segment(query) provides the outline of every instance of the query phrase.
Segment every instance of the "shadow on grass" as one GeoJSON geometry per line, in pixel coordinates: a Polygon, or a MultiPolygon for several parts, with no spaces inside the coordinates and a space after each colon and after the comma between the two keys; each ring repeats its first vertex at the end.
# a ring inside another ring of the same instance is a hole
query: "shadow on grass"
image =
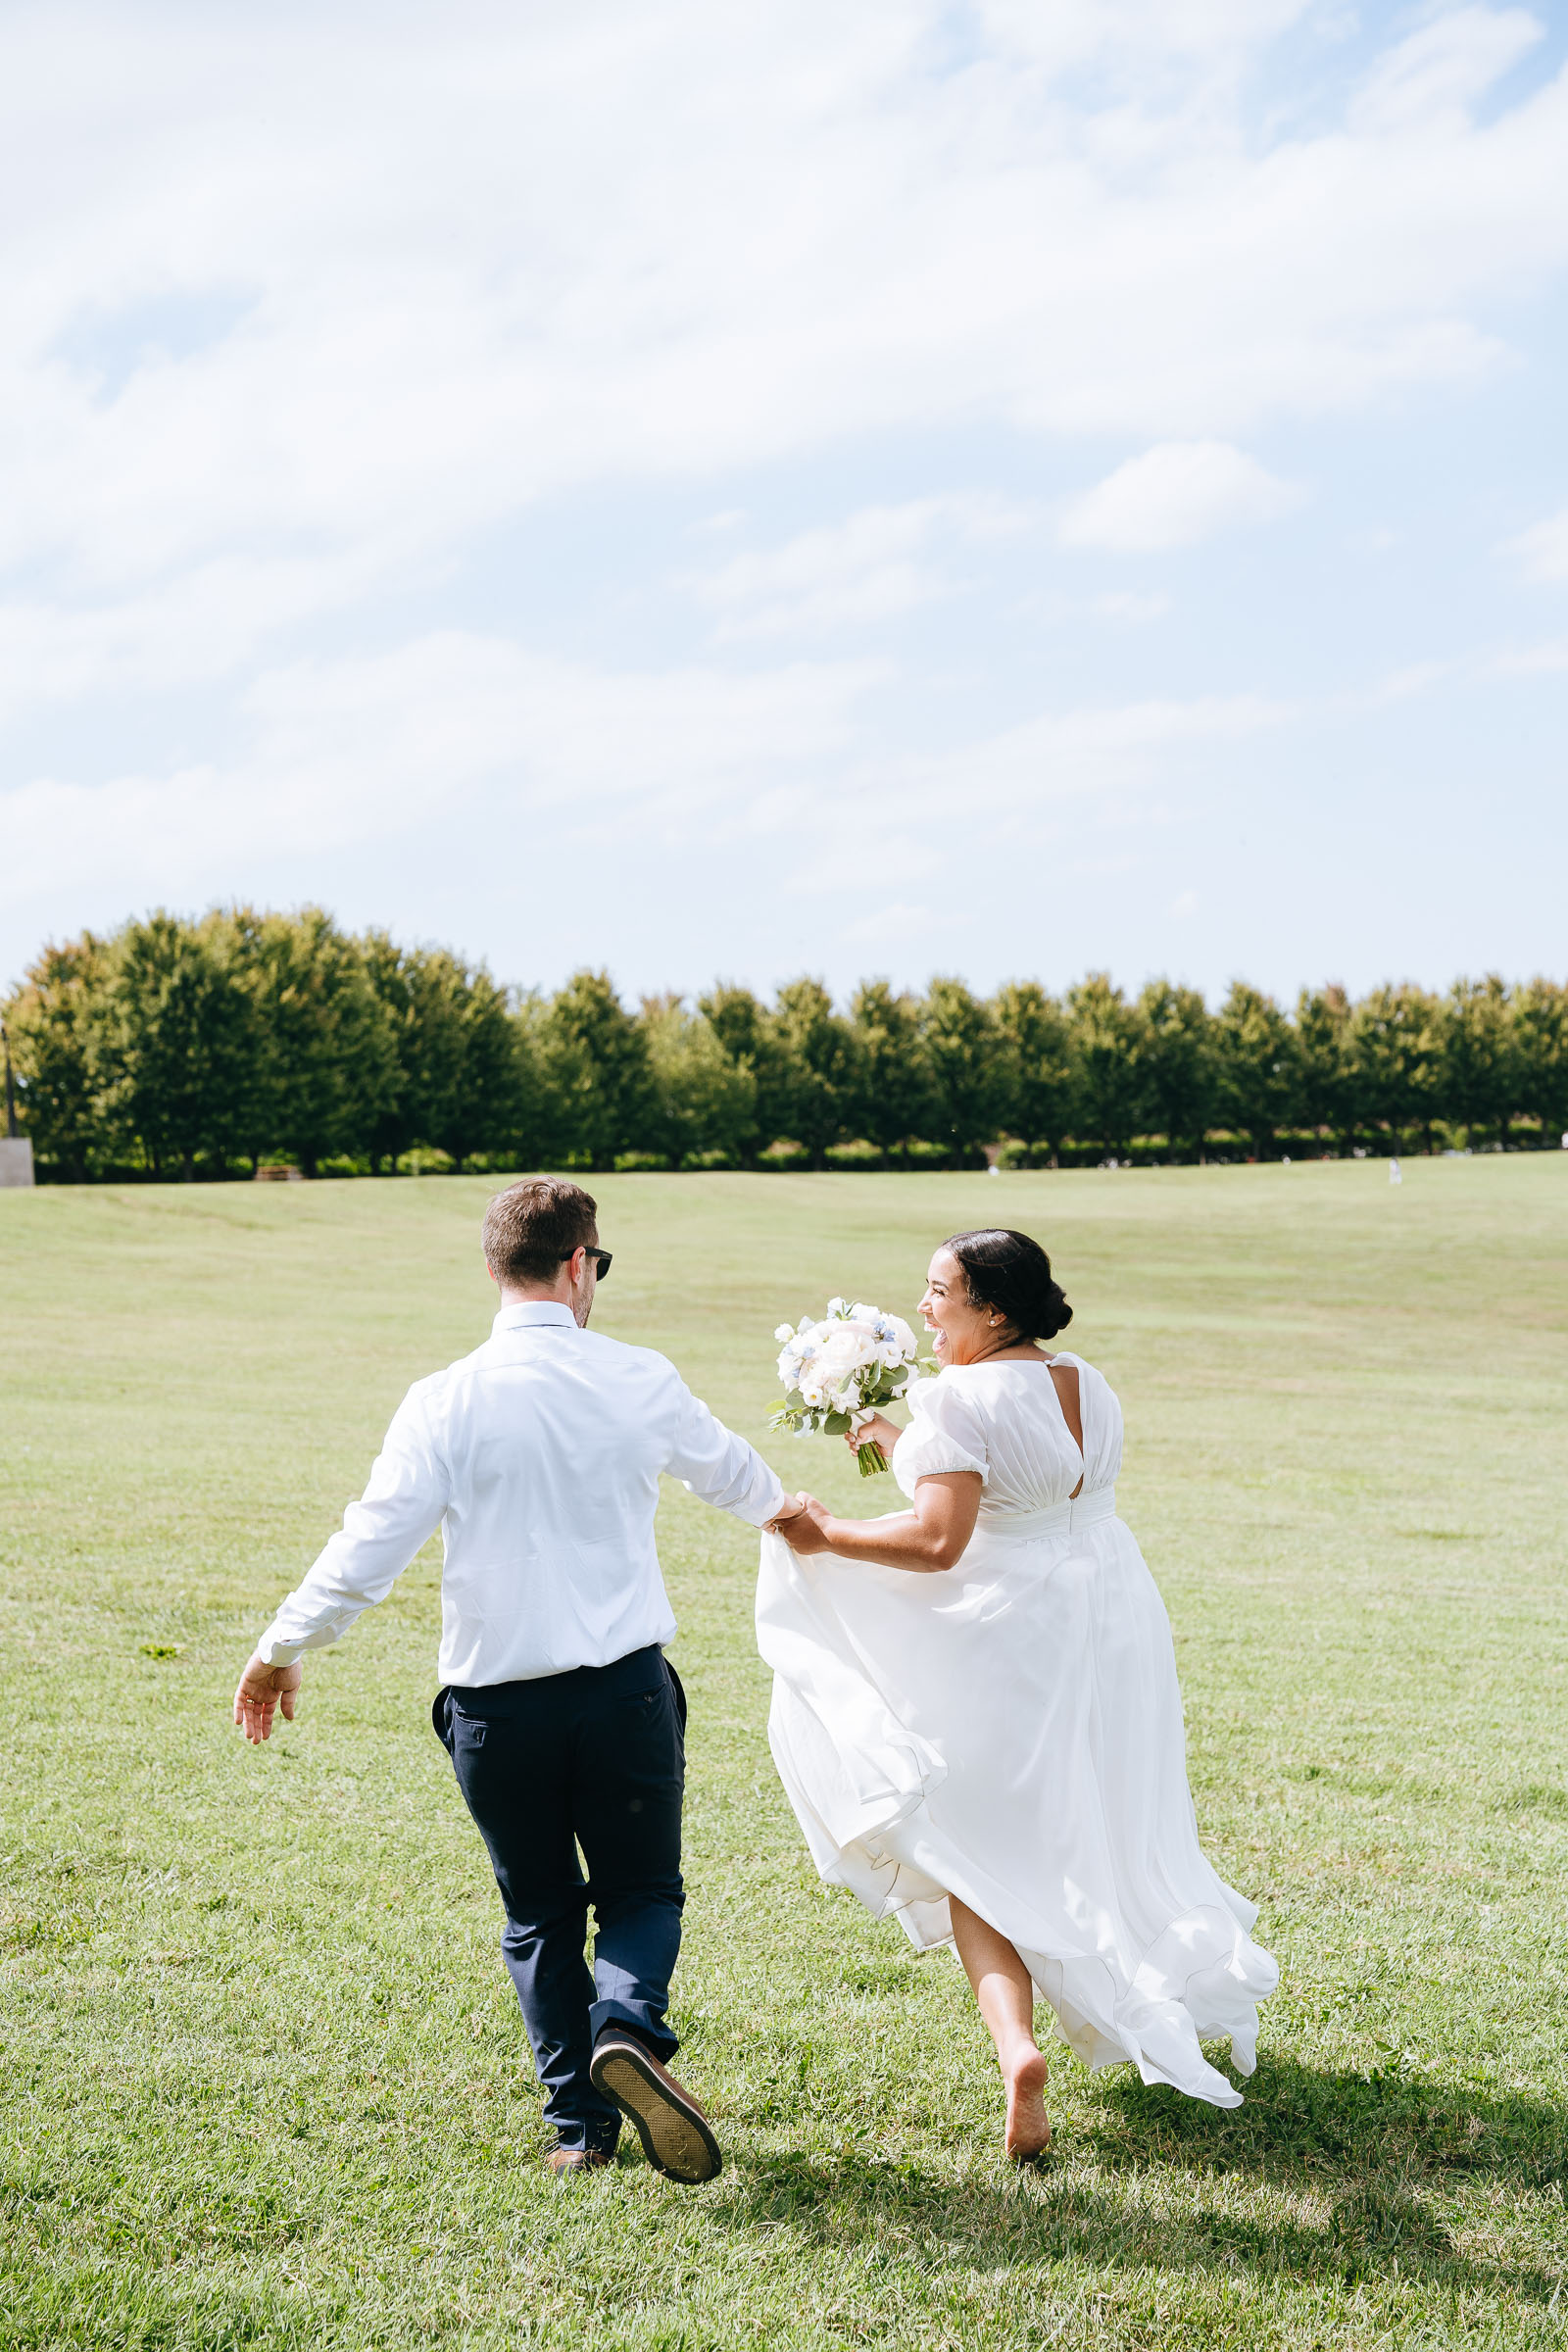
{"type": "Polygon", "coordinates": [[[963,2266],[1063,2258],[1100,2266],[1275,2276],[1331,2283],[1428,2281],[1454,2291],[1507,2292],[1527,2302],[1549,2302],[1563,2280],[1560,2270],[1475,2258],[1454,2242],[1452,2193],[1463,2177],[1535,2192],[1568,2180],[1568,2123],[1563,2110],[1542,2101],[1435,2083],[1395,2069],[1380,2073],[1319,2072],[1277,2058],[1262,2061],[1241,2111],[1222,2113],[1136,2081],[1116,2082],[1090,2123],[1062,2144],[1054,2170],[955,2180],[949,2172],[845,2154],[835,2160],[784,2157],[738,2168],[732,2203],[737,2226],[791,2225],[825,2243],[908,2236],[963,2266]],[[1239,2178],[1275,2193],[1272,2213],[1192,2199],[1193,2179],[1239,2178]],[[1160,2199],[1157,2175],[1176,2176],[1170,2201],[1160,2199]],[[1071,2160],[1088,2154],[1097,2168],[1088,2180],[1071,2160]]]}

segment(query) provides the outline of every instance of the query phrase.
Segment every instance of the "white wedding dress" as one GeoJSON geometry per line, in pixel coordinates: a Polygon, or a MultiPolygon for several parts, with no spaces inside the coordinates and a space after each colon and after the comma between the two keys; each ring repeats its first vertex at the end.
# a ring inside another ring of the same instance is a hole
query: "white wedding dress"
{"type": "Polygon", "coordinates": [[[951,1368],[910,1390],[911,1424],[900,1437],[891,1467],[907,1496],[923,1474],[978,1470],[984,1482],[977,1526],[962,1559],[948,1573],[916,1573],[821,1554],[798,1557],[779,1537],[763,1536],[757,1612],[760,1649],[776,1676],[768,1731],[777,1767],[822,1878],[853,1889],[876,1917],[895,1914],[918,1949],[951,1941],[950,1891],[1015,1945],[1069,2046],[1093,2069],[1132,2060],[1144,2078],[1225,2107],[1242,2096],[1202,2056],[1199,2037],[1229,2036],[1234,2069],[1250,2075],[1255,2062],[1256,2003],[1276,1986],[1276,1962],[1249,1936],[1256,1908],[1224,1883],[1201,1852],[1187,1780],[1181,1700],[1167,1613],[1132,1534],[1114,1511],[1123,1419],[1109,1384],[1076,1355],[1060,1355],[1078,1370],[1083,1451],[1074,1444],[1046,1361],[1001,1360],[951,1368]]]}

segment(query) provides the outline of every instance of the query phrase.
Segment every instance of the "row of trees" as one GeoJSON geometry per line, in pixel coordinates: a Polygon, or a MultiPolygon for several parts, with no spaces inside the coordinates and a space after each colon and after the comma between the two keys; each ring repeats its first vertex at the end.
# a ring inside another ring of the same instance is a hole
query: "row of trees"
{"type": "Polygon", "coordinates": [[[761,1156],[971,1163],[1002,1138],[1032,1159],[1201,1154],[1214,1145],[1263,1157],[1287,1150],[1556,1140],[1568,1123],[1568,987],[1463,979],[1440,997],[1408,984],[1379,988],[1355,1003],[1336,986],[1301,993],[1292,1012],[1241,981],[1212,1011],[1199,992],[1158,979],[1130,1000],[1103,974],[1091,974],[1057,999],[1033,982],[1012,982],[983,1000],[956,978],[935,978],[922,998],[869,980],[841,1007],[816,979],[794,980],[767,1004],[746,988],[720,984],[692,1006],[666,996],[627,1010],[607,974],[580,970],[556,996],[511,992],[444,949],[404,949],[379,930],[350,937],[318,908],[283,915],[235,906],[191,922],[164,912],[45,950],[5,1005],[24,1122],[44,1173],[76,1180],[128,1171],[223,1177],[281,1157],[313,1175],[325,1166],[382,1171],[419,1151],[488,1167],[752,1164],[761,1156]]]}

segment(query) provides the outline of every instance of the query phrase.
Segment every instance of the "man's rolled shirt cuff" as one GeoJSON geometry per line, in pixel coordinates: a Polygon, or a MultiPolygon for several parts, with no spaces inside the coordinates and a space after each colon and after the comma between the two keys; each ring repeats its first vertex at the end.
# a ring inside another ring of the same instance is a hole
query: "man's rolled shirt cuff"
{"type": "Polygon", "coordinates": [[[342,1622],[318,1626],[302,1634],[287,1635],[280,1631],[281,1616],[274,1618],[256,1645],[255,1655],[264,1665],[284,1667],[295,1663],[308,1651],[327,1645],[336,1641],[352,1622],[357,1610],[342,1622]]]}
{"type": "Polygon", "coordinates": [[[776,1474],[767,1465],[770,1484],[761,1499],[748,1498],[746,1502],[738,1507],[738,1514],[755,1527],[761,1528],[778,1515],[791,1498],[776,1474]]]}

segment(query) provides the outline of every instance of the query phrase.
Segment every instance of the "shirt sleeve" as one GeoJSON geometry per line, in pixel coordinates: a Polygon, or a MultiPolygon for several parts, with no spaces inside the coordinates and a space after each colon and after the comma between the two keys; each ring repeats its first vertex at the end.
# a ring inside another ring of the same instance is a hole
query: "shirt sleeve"
{"type": "Polygon", "coordinates": [[[920,1477],[960,1472],[977,1472],[985,1482],[989,1475],[985,1431],[979,1415],[956,1386],[940,1375],[911,1387],[907,1394],[912,1416],[910,1424],[899,1439],[894,1466],[900,1488],[909,1494],[920,1477]]]}
{"type": "Polygon", "coordinates": [[[787,1499],[780,1479],[752,1446],[725,1427],[675,1374],[676,1396],[673,1433],[666,1469],[702,1499],[759,1527],[777,1515],[787,1499]]]}
{"type": "Polygon", "coordinates": [[[448,1471],[432,1437],[425,1401],[417,1387],[409,1394],[393,1419],[362,1498],[347,1507],[342,1528],[331,1537],[299,1587],[284,1600],[257,1647],[257,1655],[268,1665],[288,1665],[306,1651],[334,1642],[366,1607],[380,1602],[442,1520],[449,1498],[448,1471]]]}

